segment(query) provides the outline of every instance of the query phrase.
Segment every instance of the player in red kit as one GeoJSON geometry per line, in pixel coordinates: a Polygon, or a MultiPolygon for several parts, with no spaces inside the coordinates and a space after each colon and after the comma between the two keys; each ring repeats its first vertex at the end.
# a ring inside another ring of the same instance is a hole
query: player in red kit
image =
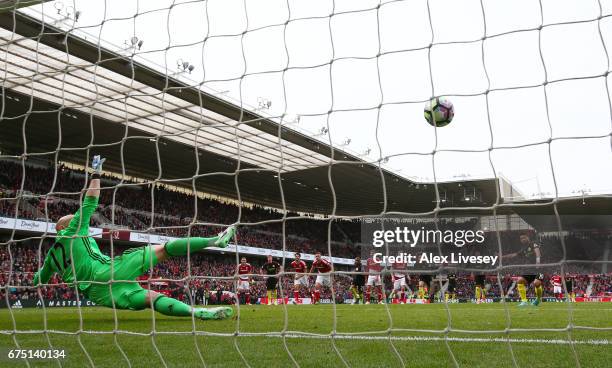
{"type": "Polygon", "coordinates": [[[294,273],[295,271],[294,286],[294,299],[293,304],[297,303],[300,297],[300,290],[303,288],[308,289],[309,285],[308,278],[305,274],[307,266],[305,262],[301,260],[301,255],[298,251],[295,254],[295,260],[291,262],[291,267],[294,273]]]}
{"type": "Polygon", "coordinates": [[[552,276],[550,281],[553,286],[553,291],[555,298],[557,302],[560,302],[564,300],[564,294],[562,286],[562,277],[559,275],[555,275],[553,276],[552,276]]]}
{"type": "Polygon", "coordinates": [[[250,285],[251,277],[247,275],[253,273],[253,268],[247,261],[245,257],[242,257],[239,265],[238,266],[238,270],[239,279],[238,283],[237,288],[238,299],[241,300],[242,295],[244,295],[246,305],[251,304],[250,285]]]}
{"type": "Polygon", "coordinates": [[[407,285],[406,279],[407,275],[407,267],[406,263],[396,262],[392,264],[393,274],[392,273],[393,284],[393,290],[394,296],[398,298],[400,304],[405,304],[407,301],[406,295],[407,285]]]}
{"type": "Polygon", "coordinates": [[[383,296],[382,285],[381,272],[382,268],[381,264],[374,261],[373,256],[374,252],[370,251],[370,256],[367,260],[366,265],[366,271],[368,272],[368,276],[366,284],[365,304],[370,304],[371,289],[373,285],[377,289],[378,293],[378,303],[382,305],[383,296]]]}
{"type": "Polygon", "coordinates": [[[310,273],[314,273],[315,269],[318,273],[315,283],[315,289],[313,295],[313,304],[317,304],[320,299],[320,293],[322,286],[327,286],[325,287],[331,288],[331,278],[330,273],[332,269],[331,263],[321,257],[321,252],[317,251],[315,254],[315,260],[312,264],[310,269],[310,273]]]}

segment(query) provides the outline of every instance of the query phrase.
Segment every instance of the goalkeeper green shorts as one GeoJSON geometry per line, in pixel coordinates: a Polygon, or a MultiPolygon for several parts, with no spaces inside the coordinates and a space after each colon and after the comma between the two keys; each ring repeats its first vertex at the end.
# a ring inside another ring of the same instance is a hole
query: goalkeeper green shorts
{"type": "MultiPolygon", "coordinates": [[[[94,302],[98,305],[120,309],[126,309],[139,310],[147,307],[144,302],[144,296],[147,291],[141,287],[139,283],[135,281],[138,277],[148,272],[158,261],[151,246],[142,247],[129,249],[119,256],[113,258],[113,280],[112,284],[93,284],[87,289],[86,294],[90,300],[94,302]]],[[[111,280],[111,266],[109,265],[98,270],[94,276],[94,281],[101,282],[106,282],[111,280]]]]}

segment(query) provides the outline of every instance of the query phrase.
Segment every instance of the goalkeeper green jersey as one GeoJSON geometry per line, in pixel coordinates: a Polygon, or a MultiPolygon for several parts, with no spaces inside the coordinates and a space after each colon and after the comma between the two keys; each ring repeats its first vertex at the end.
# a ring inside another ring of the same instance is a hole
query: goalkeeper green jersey
{"type": "Polygon", "coordinates": [[[66,283],[79,282],[79,289],[85,290],[91,285],[81,281],[92,281],[96,272],[103,268],[108,268],[111,262],[111,258],[101,253],[98,246],[93,238],[89,236],[89,227],[90,219],[98,204],[98,197],[86,196],[81,207],[75,214],[68,227],[58,232],[55,243],[48,252],[45,258],[43,267],[34,275],[33,284],[47,283],[53,273],[58,273],[66,283]]]}

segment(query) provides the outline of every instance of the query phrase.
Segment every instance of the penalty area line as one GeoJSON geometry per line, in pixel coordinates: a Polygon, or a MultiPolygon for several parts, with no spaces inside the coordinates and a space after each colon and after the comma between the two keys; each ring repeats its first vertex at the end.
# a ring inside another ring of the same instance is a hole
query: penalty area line
{"type": "MultiPolygon", "coordinates": [[[[374,336],[352,335],[335,335],[333,338],[337,340],[364,340],[368,341],[385,340],[415,342],[438,342],[442,341],[457,342],[481,342],[516,343],[560,345],[568,345],[572,344],[583,345],[612,345],[612,341],[605,339],[573,340],[572,341],[560,339],[528,339],[506,338],[482,338],[454,337],[418,336],[374,336]]],[[[285,334],[284,337],[288,338],[297,339],[301,338],[308,339],[331,339],[333,336],[298,334],[285,334]]],[[[266,335],[267,337],[278,338],[283,338],[282,334],[276,334],[272,335],[266,335]]],[[[238,336],[248,336],[248,334],[242,333],[238,336]]]]}

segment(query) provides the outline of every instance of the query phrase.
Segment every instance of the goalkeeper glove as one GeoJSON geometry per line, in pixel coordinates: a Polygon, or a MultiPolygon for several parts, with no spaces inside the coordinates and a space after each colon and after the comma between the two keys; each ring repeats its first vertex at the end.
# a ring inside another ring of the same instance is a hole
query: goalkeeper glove
{"type": "Polygon", "coordinates": [[[102,171],[102,166],[106,159],[101,157],[100,155],[96,155],[93,157],[92,164],[92,169],[94,170],[94,174],[96,174],[100,175],[102,171]]]}

